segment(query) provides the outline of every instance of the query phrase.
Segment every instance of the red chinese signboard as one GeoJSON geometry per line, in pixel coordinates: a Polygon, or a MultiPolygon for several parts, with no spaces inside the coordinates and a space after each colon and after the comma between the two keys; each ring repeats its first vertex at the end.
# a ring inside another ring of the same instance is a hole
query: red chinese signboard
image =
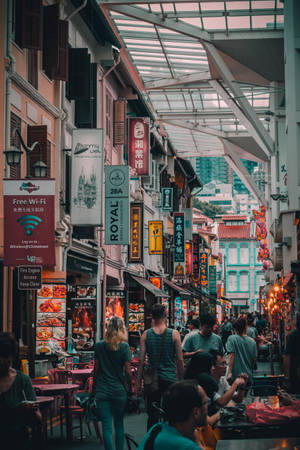
{"type": "Polygon", "coordinates": [[[149,118],[129,118],[128,133],[129,162],[129,164],[134,170],[137,176],[149,176],[149,118]]]}
{"type": "Polygon", "coordinates": [[[207,287],[208,285],[208,254],[205,252],[200,252],[200,282],[202,286],[207,287]]]}
{"type": "Polygon", "coordinates": [[[193,275],[197,278],[199,274],[199,257],[200,239],[200,235],[195,233],[192,236],[192,243],[193,263],[193,275]]]}
{"type": "Polygon", "coordinates": [[[192,275],[192,246],[191,242],[186,242],[185,245],[185,259],[186,275],[192,275]]]}
{"type": "Polygon", "coordinates": [[[138,263],[143,261],[143,203],[134,203],[130,205],[130,244],[128,248],[129,249],[128,260],[129,263],[138,263]]]}
{"type": "Polygon", "coordinates": [[[11,266],[30,265],[55,266],[55,219],[54,204],[55,184],[55,180],[47,180],[31,179],[21,180],[12,179],[4,181],[4,207],[5,211],[4,230],[4,265],[11,266]]]}

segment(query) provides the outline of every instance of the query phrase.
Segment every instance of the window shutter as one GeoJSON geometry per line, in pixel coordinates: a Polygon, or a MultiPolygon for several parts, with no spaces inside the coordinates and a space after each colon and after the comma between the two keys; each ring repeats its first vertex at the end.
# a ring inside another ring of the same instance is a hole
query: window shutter
{"type": "Polygon", "coordinates": [[[69,68],[70,98],[75,100],[80,99],[85,99],[90,98],[90,77],[91,79],[90,70],[90,56],[88,53],[88,49],[84,48],[78,48],[74,49],[72,47],[69,51],[69,68]]]}
{"type": "Polygon", "coordinates": [[[39,142],[40,146],[36,146],[30,154],[30,173],[31,177],[34,177],[34,173],[33,166],[37,161],[43,161],[47,166],[47,177],[50,177],[51,169],[51,144],[47,140],[47,127],[45,124],[40,126],[28,126],[27,133],[27,145],[30,146],[37,141],[39,142]]]}
{"type": "MultiPolygon", "coordinates": [[[[15,146],[21,149],[21,145],[20,140],[17,134],[16,133],[13,139],[12,133],[13,135],[13,131],[16,127],[20,132],[21,130],[21,120],[17,115],[12,112],[11,111],[10,120],[10,144],[11,146],[15,146]]],[[[18,166],[10,167],[10,178],[20,178],[21,174],[21,164],[18,166]]]]}
{"type": "Polygon", "coordinates": [[[75,123],[76,127],[81,128],[97,128],[97,63],[92,63],[90,69],[90,94],[88,98],[84,99],[80,99],[76,100],[75,105],[75,123]]]}
{"type": "Polygon", "coordinates": [[[65,212],[66,214],[70,214],[71,191],[71,156],[67,154],[65,156],[65,206],[65,212]]]}
{"type": "Polygon", "coordinates": [[[126,101],[124,100],[116,100],[118,101],[114,101],[114,121],[113,140],[113,144],[114,146],[119,145],[125,145],[126,133],[126,101]]]}
{"type": "Polygon", "coordinates": [[[12,37],[17,45],[22,48],[23,44],[22,39],[22,32],[23,12],[23,4],[22,0],[15,0],[14,7],[15,7],[13,21],[14,19],[13,26],[13,35],[12,37]]]}
{"type": "Polygon", "coordinates": [[[27,0],[23,1],[22,22],[22,46],[25,48],[40,50],[42,49],[43,23],[43,7],[42,0],[27,0]]]}
{"type": "Polygon", "coordinates": [[[58,67],[52,71],[52,78],[56,80],[68,81],[69,69],[69,59],[68,36],[68,21],[59,20],[58,23],[59,36],[58,51],[59,55],[58,56],[58,67]]]}
{"type": "Polygon", "coordinates": [[[28,68],[28,82],[36,89],[38,89],[38,55],[37,50],[31,49],[29,49],[28,52],[27,56],[28,58],[27,62],[28,68]]]}
{"type": "Polygon", "coordinates": [[[58,68],[59,60],[59,4],[55,4],[55,5],[44,7],[44,30],[43,53],[43,68],[50,77],[52,76],[52,71],[54,71],[58,68]]]}

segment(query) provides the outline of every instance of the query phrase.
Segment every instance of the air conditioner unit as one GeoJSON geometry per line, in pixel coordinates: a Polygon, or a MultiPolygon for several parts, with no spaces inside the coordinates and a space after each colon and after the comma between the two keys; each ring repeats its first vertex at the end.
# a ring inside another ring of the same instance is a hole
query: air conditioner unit
{"type": "Polygon", "coordinates": [[[282,247],[275,247],[272,253],[272,257],[271,258],[273,265],[274,271],[281,271],[283,267],[283,254],[282,247]]]}

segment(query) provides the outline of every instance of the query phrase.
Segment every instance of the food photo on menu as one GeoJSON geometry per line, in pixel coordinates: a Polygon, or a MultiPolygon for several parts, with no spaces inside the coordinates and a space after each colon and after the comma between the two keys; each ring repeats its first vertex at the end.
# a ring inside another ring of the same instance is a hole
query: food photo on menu
{"type": "Polygon", "coordinates": [[[75,344],[75,350],[92,350],[94,346],[95,340],[96,309],[95,299],[88,300],[79,298],[81,299],[72,299],[72,337],[75,344]]]}

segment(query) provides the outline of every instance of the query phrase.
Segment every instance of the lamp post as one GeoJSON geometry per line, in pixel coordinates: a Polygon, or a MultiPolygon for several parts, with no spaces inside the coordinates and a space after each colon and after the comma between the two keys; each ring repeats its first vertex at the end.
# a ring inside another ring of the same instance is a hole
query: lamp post
{"type": "MultiPolygon", "coordinates": [[[[23,147],[26,153],[26,178],[31,178],[30,169],[30,153],[38,146],[40,149],[40,143],[37,141],[33,143],[31,147],[27,146],[24,142],[20,132],[16,127],[11,134],[13,139],[17,134],[21,143],[21,147],[23,147]]],[[[14,146],[4,151],[6,157],[6,161],[9,166],[14,167],[19,165],[21,160],[22,150],[15,146],[14,146]]],[[[42,161],[38,161],[33,165],[34,171],[34,178],[42,178],[46,177],[47,171],[47,165],[42,161]]]]}

